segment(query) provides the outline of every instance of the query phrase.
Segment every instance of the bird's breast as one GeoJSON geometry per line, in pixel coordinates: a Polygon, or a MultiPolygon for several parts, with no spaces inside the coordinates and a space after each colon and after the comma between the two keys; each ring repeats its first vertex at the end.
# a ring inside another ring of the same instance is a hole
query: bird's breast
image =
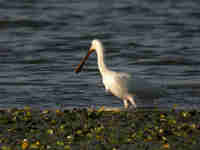
{"type": "Polygon", "coordinates": [[[106,89],[109,90],[110,90],[114,83],[113,77],[111,76],[104,76],[103,79],[103,83],[106,89]]]}
{"type": "Polygon", "coordinates": [[[123,98],[124,96],[127,92],[126,88],[121,85],[120,84],[115,78],[115,76],[107,76],[103,78],[103,83],[106,89],[107,90],[109,91],[114,95],[120,98],[123,98]]]}

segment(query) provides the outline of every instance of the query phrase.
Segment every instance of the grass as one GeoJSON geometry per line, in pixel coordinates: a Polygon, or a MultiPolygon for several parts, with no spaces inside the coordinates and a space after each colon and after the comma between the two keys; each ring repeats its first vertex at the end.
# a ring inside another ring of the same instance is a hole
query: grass
{"type": "Polygon", "coordinates": [[[199,149],[200,137],[200,112],[196,110],[185,111],[181,110],[177,111],[173,109],[170,111],[148,110],[124,111],[106,111],[102,108],[95,110],[90,109],[54,110],[38,110],[27,107],[23,109],[16,109],[0,110],[0,148],[3,150],[47,150],[45,149],[54,150],[71,150],[69,149],[78,150],[103,150],[130,150],[134,149],[141,150],[163,150],[167,149],[188,150],[199,149]]]}

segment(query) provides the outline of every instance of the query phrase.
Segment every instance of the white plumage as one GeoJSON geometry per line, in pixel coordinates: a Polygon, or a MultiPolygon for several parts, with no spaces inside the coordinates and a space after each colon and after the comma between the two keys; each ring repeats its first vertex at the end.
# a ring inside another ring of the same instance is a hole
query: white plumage
{"type": "Polygon", "coordinates": [[[125,108],[128,108],[129,103],[136,107],[136,103],[134,99],[137,97],[137,98],[141,99],[148,104],[154,102],[151,100],[153,100],[161,96],[162,96],[165,91],[161,88],[152,84],[144,79],[135,77],[128,73],[120,72],[115,72],[107,68],[106,64],[104,62],[104,48],[100,40],[94,39],[96,40],[93,40],[90,48],[87,54],[77,67],[75,71],[76,73],[80,72],[85,62],[93,51],[96,51],[97,55],[98,67],[102,77],[102,80],[106,90],[107,91],[111,92],[113,95],[118,97],[123,100],[125,108]]]}

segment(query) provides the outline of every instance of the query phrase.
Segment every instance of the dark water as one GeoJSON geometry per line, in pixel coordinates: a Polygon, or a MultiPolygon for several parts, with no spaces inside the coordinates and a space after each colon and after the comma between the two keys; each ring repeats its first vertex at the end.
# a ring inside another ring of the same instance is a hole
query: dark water
{"type": "Polygon", "coordinates": [[[200,107],[200,1],[196,0],[123,0],[124,1],[106,0],[97,1],[91,0],[41,0],[14,0],[10,1],[2,0],[0,3],[0,107],[21,107],[25,106],[38,107],[46,107],[53,108],[62,106],[67,107],[83,107],[94,106],[123,107],[122,103],[115,97],[111,96],[105,92],[97,69],[96,58],[95,54],[91,56],[85,67],[83,72],[77,75],[73,72],[75,67],[79,62],[89,48],[91,40],[95,38],[102,40],[107,50],[107,63],[113,70],[130,72],[137,76],[163,85],[169,93],[169,95],[158,100],[159,105],[163,107],[168,107],[176,104],[181,107],[187,108],[200,107]]]}

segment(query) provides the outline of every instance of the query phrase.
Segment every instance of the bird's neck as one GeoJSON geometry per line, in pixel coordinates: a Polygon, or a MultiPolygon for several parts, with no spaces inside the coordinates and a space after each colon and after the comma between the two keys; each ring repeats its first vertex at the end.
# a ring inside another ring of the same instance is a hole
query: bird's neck
{"type": "Polygon", "coordinates": [[[105,64],[104,49],[105,48],[101,47],[99,48],[101,49],[97,50],[97,55],[98,67],[101,74],[102,75],[109,71],[110,71],[107,67],[107,65],[105,64]]]}

